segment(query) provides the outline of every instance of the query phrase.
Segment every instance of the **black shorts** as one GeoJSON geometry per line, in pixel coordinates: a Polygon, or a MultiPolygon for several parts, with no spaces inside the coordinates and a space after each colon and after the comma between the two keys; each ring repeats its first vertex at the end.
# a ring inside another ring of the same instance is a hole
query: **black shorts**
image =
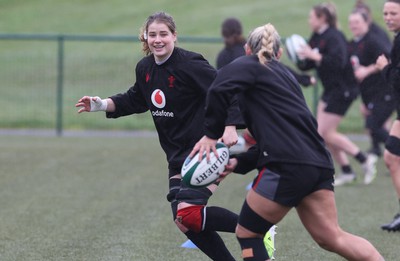
{"type": "Polygon", "coordinates": [[[385,123],[390,117],[395,109],[396,104],[392,97],[392,99],[391,100],[383,101],[372,101],[366,104],[365,105],[370,112],[370,113],[371,114],[367,115],[366,120],[365,127],[369,129],[376,129],[383,126],[385,123]]]}
{"type": "Polygon", "coordinates": [[[304,197],[318,190],[325,189],[333,191],[334,175],[334,170],[332,169],[300,164],[295,164],[271,163],[259,173],[253,183],[253,189],[259,194],[266,198],[283,205],[290,207],[294,207],[298,205],[304,197]]]}
{"type": "Polygon", "coordinates": [[[327,105],[326,106],[324,110],[326,112],[342,116],[344,116],[357,96],[357,92],[354,90],[349,90],[324,92],[321,98],[327,105]]]}

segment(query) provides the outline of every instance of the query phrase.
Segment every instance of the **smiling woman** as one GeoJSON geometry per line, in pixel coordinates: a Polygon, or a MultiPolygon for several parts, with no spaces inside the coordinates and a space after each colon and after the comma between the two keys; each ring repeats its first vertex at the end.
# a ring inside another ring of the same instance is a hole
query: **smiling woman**
{"type": "MultiPolygon", "coordinates": [[[[204,119],[204,110],[207,91],[216,75],[216,70],[199,54],[176,47],[175,42],[177,38],[175,22],[171,16],[164,12],[158,12],[148,17],[141,30],[140,37],[146,57],[139,61],[136,67],[136,82],[128,91],[103,99],[97,97],[85,96],[78,101],[75,107],[80,107],[79,112],[86,112],[105,111],[108,118],[115,118],[150,111],[157,130],[161,146],[164,150],[168,163],[169,192],[167,198],[171,205],[174,220],[179,229],[200,249],[213,260],[234,260],[217,231],[229,232],[233,233],[237,223],[237,215],[229,210],[219,207],[207,206],[208,200],[218,186],[218,182],[214,182],[206,187],[192,188],[182,184],[181,169],[185,159],[196,142],[204,133],[202,126],[204,119]]],[[[221,140],[228,146],[235,144],[238,138],[235,127],[242,122],[236,103],[232,103],[224,134],[221,140]]]]}
{"type": "Polygon", "coordinates": [[[140,36],[140,40],[143,44],[143,50],[146,55],[153,53],[156,63],[162,63],[167,60],[172,53],[177,38],[176,27],[174,20],[167,17],[161,16],[160,13],[156,13],[148,18],[143,27],[140,36]]]}

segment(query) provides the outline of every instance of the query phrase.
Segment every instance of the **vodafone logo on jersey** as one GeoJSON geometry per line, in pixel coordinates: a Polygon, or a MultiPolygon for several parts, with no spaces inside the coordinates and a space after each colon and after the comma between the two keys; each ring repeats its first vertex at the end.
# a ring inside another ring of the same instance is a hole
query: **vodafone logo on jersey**
{"type": "MultiPolygon", "coordinates": [[[[157,90],[154,90],[151,96],[151,100],[153,105],[159,109],[163,109],[164,108],[166,104],[166,100],[165,95],[163,91],[159,89],[155,89],[157,90]]],[[[173,118],[174,116],[174,114],[175,113],[162,110],[158,110],[154,111],[151,111],[153,117],[162,117],[173,118]]]]}
{"type": "Polygon", "coordinates": [[[154,106],[161,109],[162,108],[164,108],[166,104],[166,101],[165,96],[162,90],[158,89],[157,89],[155,90],[154,90],[151,96],[151,100],[154,106]]]}

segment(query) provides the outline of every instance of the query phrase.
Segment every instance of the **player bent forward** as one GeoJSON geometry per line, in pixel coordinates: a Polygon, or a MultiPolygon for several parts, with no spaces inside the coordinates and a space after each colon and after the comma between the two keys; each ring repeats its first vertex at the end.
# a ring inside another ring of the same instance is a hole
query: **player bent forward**
{"type": "Polygon", "coordinates": [[[371,243],[365,239],[343,231],[338,224],[333,185],[334,179],[334,169],[330,154],[317,130],[317,123],[308,108],[299,85],[294,78],[278,60],[280,50],[280,37],[271,23],[257,28],[250,34],[246,46],[246,56],[239,58],[219,71],[217,76],[209,90],[206,104],[205,135],[193,148],[191,155],[216,152],[215,146],[218,137],[222,135],[224,128],[223,124],[230,98],[235,94],[239,94],[242,115],[249,130],[258,143],[247,152],[239,155],[229,161],[225,175],[232,171],[244,173],[256,167],[259,171],[252,188],[247,195],[241,211],[236,229],[236,234],[242,250],[243,260],[269,260],[268,255],[263,244],[263,237],[270,227],[282,220],[291,208],[295,207],[302,223],[312,237],[322,248],[335,253],[349,260],[380,261],[384,259],[371,243]]]}

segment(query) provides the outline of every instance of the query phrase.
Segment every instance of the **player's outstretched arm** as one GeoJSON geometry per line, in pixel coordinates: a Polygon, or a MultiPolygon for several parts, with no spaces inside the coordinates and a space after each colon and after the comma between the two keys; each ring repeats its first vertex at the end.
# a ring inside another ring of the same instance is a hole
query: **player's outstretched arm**
{"type": "Polygon", "coordinates": [[[115,105],[111,98],[103,99],[99,98],[101,97],[96,96],[92,97],[93,96],[84,96],[80,99],[79,99],[77,104],[75,104],[75,107],[80,108],[77,113],[88,112],[94,112],[99,111],[114,112],[115,110],[115,105]]]}

